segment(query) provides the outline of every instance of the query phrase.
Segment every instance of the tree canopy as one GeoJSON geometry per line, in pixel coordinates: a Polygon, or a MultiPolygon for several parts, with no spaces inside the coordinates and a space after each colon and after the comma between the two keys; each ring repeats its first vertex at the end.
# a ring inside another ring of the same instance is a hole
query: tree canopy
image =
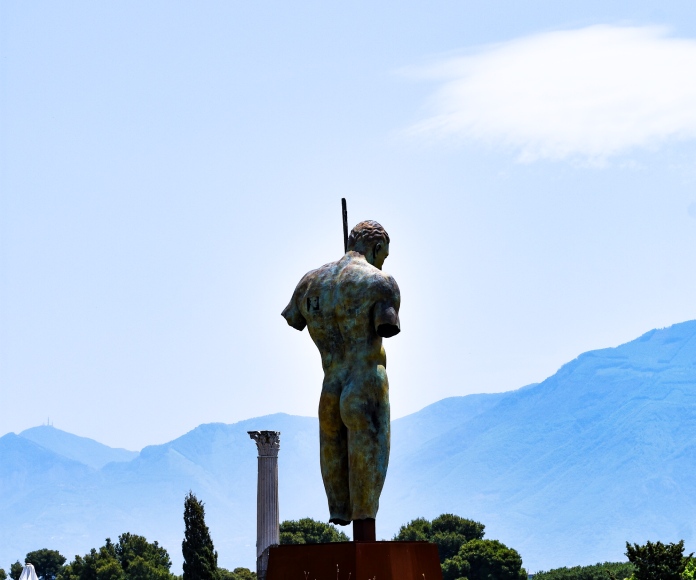
{"type": "Polygon", "coordinates": [[[119,541],[115,548],[115,554],[126,576],[134,580],[142,578],[167,578],[171,567],[171,561],[167,551],[156,542],[150,543],[142,536],[125,533],[119,537],[119,541]]]}
{"type": "Polygon", "coordinates": [[[64,567],[57,575],[56,580],[175,580],[175,576],[170,573],[171,562],[167,551],[156,542],[150,543],[144,537],[128,533],[119,536],[119,541],[115,544],[108,538],[99,550],[93,548],[86,556],[76,556],[74,561],[64,567]]]}
{"type": "Polygon", "coordinates": [[[435,543],[438,547],[438,551],[441,563],[457,554],[462,545],[472,540],[483,538],[485,526],[481,523],[452,514],[443,514],[431,521],[424,518],[418,518],[401,527],[393,540],[400,541],[427,541],[435,543]]]}
{"type": "Polygon", "coordinates": [[[218,568],[217,564],[218,556],[205,521],[205,514],[204,505],[190,490],[185,499],[184,508],[184,518],[185,526],[184,539],[182,543],[182,551],[184,560],[183,567],[183,580],[216,580],[218,575],[218,568]]]}
{"type": "Polygon", "coordinates": [[[587,566],[564,567],[534,574],[534,580],[608,580],[612,578],[619,580],[630,578],[634,572],[634,565],[628,562],[622,562],[616,563],[606,562],[587,566]]]}
{"type": "Polygon", "coordinates": [[[11,565],[10,570],[10,577],[14,580],[19,580],[20,577],[24,566],[18,561],[17,561],[11,565]]]}
{"type": "Polygon", "coordinates": [[[659,541],[654,543],[649,541],[644,545],[626,543],[626,555],[635,568],[634,576],[636,580],[681,580],[683,574],[694,553],[686,557],[683,556],[684,546],[685,541],[681,540],[677,543],[664,544],[659,541]]]}
{"type": "Polygon", "coordinates": [[[280,544],[309,544],[339,542],[345,542],[349,541],[348,536],[333,525],[318,521],[311,518],[303,518],[299,520],[289,520],[283,521],[280,525],[280,544]]]}
{"type": "Polygon", "coordinates": [[[1,568],[0,569],[0,580],[6,580],[7,578],[7,574],[5,570],[1,568]]]}
{"type": "Polygon", "coordinates": [[[56,550],[42,549],[27,553],[25,561],[33,564],[37,575],[41,580],[54,580],[67,559],[56,550]]]}
{"type": "Polygon", "coordinates": [[[253,572],[247,568],[237,567],[232,571],[222,568],[218,568],[218,580],[256,580],[257,576],[255,572],[253,572]]]}
{"type": "Polygon", "coordinates": [[[527,580],[527,573],[522,567],[522,559],[517,551],[508,547],[496,540],[474,539],[462,545],[457,555],[445,561],[442,566],[443,574],[443,580],[489,580],[493,578],[497,580],[527,580]]]}

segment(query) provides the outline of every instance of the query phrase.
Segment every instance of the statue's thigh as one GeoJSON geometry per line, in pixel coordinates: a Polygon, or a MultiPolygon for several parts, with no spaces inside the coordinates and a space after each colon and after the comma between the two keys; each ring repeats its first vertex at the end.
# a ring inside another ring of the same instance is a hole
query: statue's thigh
{"type": "Polygon", "coordinates": [[[319,419],[321,432],[330,433],[337,433],[343,426],[343,422],[341,418],[340,406],[342,387],[342,382],[337,378],[333,379],[330,377],[326,377],[323,383],[319,406],[319,419]]]}

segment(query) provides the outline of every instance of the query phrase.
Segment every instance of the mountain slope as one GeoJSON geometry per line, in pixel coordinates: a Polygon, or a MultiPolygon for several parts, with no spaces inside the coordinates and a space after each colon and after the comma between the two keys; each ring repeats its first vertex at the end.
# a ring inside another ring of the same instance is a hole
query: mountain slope
{"type": "MultiPolygon", "coordinates": [[[[0,437],[0,531],[0,567],[7,569],[12,562],[21,560],[30,549],[26,546],[47,547],[55,542],[57,533],[63,533],[72,541],[81,535],[89,534],[92,504],[84,495],[84,490],[95,486],[97,473],[88,466],[61,456],[13,433],[0,437]]],[[[66,542],[59,545],[66,550],[71,546],[66,542]]]]}
{"type": "Polygon", "coordinates": [[[138,452],[131,451],[109,447],[91,439],[74,435],[51,426],[44,425],[25,430],[18,435],[63,456],[85,464],[95,469],[99,469],[108,463],[129,461],[137,457],[138,452]]]}
{"type": "Polygon", "coordinates": [[[518,548],[532,569],[621,558],[626,540],[662,539],[667,542],[684,538],[692,547],[696,539],[692,525],[696,511],[696,321],[652,332],[617,348],[585,353],[538,386],[508,394],[498,405],[434,439],[402,463],[395,465],[392,474],[402,485],[390,489],[390,506],[418,497],[424,514],[431,515],[449,509],[479,518],[486,523],[490,534],[518,548]]]}
{"type": "Polygon", "coordinates": [[[10,433],[0,440],[0,567],[23,557],[28,551],[44,547],[57,549],[67,556],[81,554],[126,531],[144,535],[151,540],[157,540],[168,549],[177,570],[181,565],[181,543],[183,536],[183,501],[188,490],[193,490],[206,505],[207,521],[219,552],[221,565],[232,568],[238,565],[253,566],[255,559],[256,446],[246,432],[250,430],[275,429],[283,432],[279,465],[281,474],[280,497],[284,517],[301,517],[308,514],[323,518],[325,508],[318,462],[317,419],[278,414],[244,421],[233,425],[215,424],[203,425],[167,444],[147,447],[131,462],[111,462],[98,471],[48,450],[22,437],[10,433]],[[9,489],[15,492],[13,496],[5,492],[9,489]]]}
{"type": "Polygon", "coordinates": [[[450,397],[434,403],[411,415],[392,421],[392,448],[390,462],[399,461],[402,455],[410,455],[442,433],[446,432],[483,413],[495,407],[509,393],[496,393],[492,394],[477,394],[460,397],[450,397]]]}
{"type": "MultiPolygon", "coordinates": [[[[529,570],[621,559],[625,541],[686,539],[688,552],[696,548],[696,488],[696,320],[649,333],[620,347],[584,353],[541,383],[507,393],[449,398],[393,423],[391,460],[378,518],[378,536],[388,539],[409,519],[452,512],[483,521],[489,538],[497,538],[520,551],[529,570]]],[[[282,431],[279,461],[281,518],[328,517],[318,463],[318,427],[316,419],[279,414],[236,423],[203,425],[167,444],[147,447],[133,461],[109,463],[97,471],[12,434],[0,440],[0,565],[22,557],[27,551],[43,547],[55,548],[70,556],[101,544],[105,537],[128,531],[159,541],[169,550],[177,570],[181,565],[182,513],[184,495],[190,488],[206,503],[207,519],[223,567],[253,566],[255,534],[256,449],[246,430],[271,429],[282,431]]]]}
{"type": "Polygon", "coordinates": [[[30,496],[33,491],[47,485],[58,487],[66,487],[70,481],[78,482],[88,478],[93,474],[93,470],[86,466],[62,456],[14,434],[10,433],[0,438],[0,502],[0,506],[11,505],[20,498],[30,496]]]}

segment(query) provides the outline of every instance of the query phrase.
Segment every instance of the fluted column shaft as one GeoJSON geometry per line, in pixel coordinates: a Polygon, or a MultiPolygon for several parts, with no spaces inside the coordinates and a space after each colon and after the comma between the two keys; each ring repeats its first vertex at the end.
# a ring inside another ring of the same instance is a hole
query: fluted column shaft
{"type": "Polygon", "coordinates": [[[249,435],[256,442],[258,450],[257,516],[257,576],[259,580],[265,580],[268,562],[268,547],[279,544],[279,513],[278,490],[278,464],[277,460],[280,444],[280,432],[270,431],[249,431],[249,435]]]}

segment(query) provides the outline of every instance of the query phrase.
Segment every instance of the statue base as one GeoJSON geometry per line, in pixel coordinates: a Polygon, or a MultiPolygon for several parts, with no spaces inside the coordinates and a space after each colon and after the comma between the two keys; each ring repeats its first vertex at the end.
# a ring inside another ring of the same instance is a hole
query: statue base
{"type": "Polygon", "coordinates": [[[358,580],[368,579],[388,580],[442,580],[442,573],[436,545],[428,542],[398,542],[394,541],[366,542],[357,542],[272,546],[269,551],[267,580],[358,580]]]}

